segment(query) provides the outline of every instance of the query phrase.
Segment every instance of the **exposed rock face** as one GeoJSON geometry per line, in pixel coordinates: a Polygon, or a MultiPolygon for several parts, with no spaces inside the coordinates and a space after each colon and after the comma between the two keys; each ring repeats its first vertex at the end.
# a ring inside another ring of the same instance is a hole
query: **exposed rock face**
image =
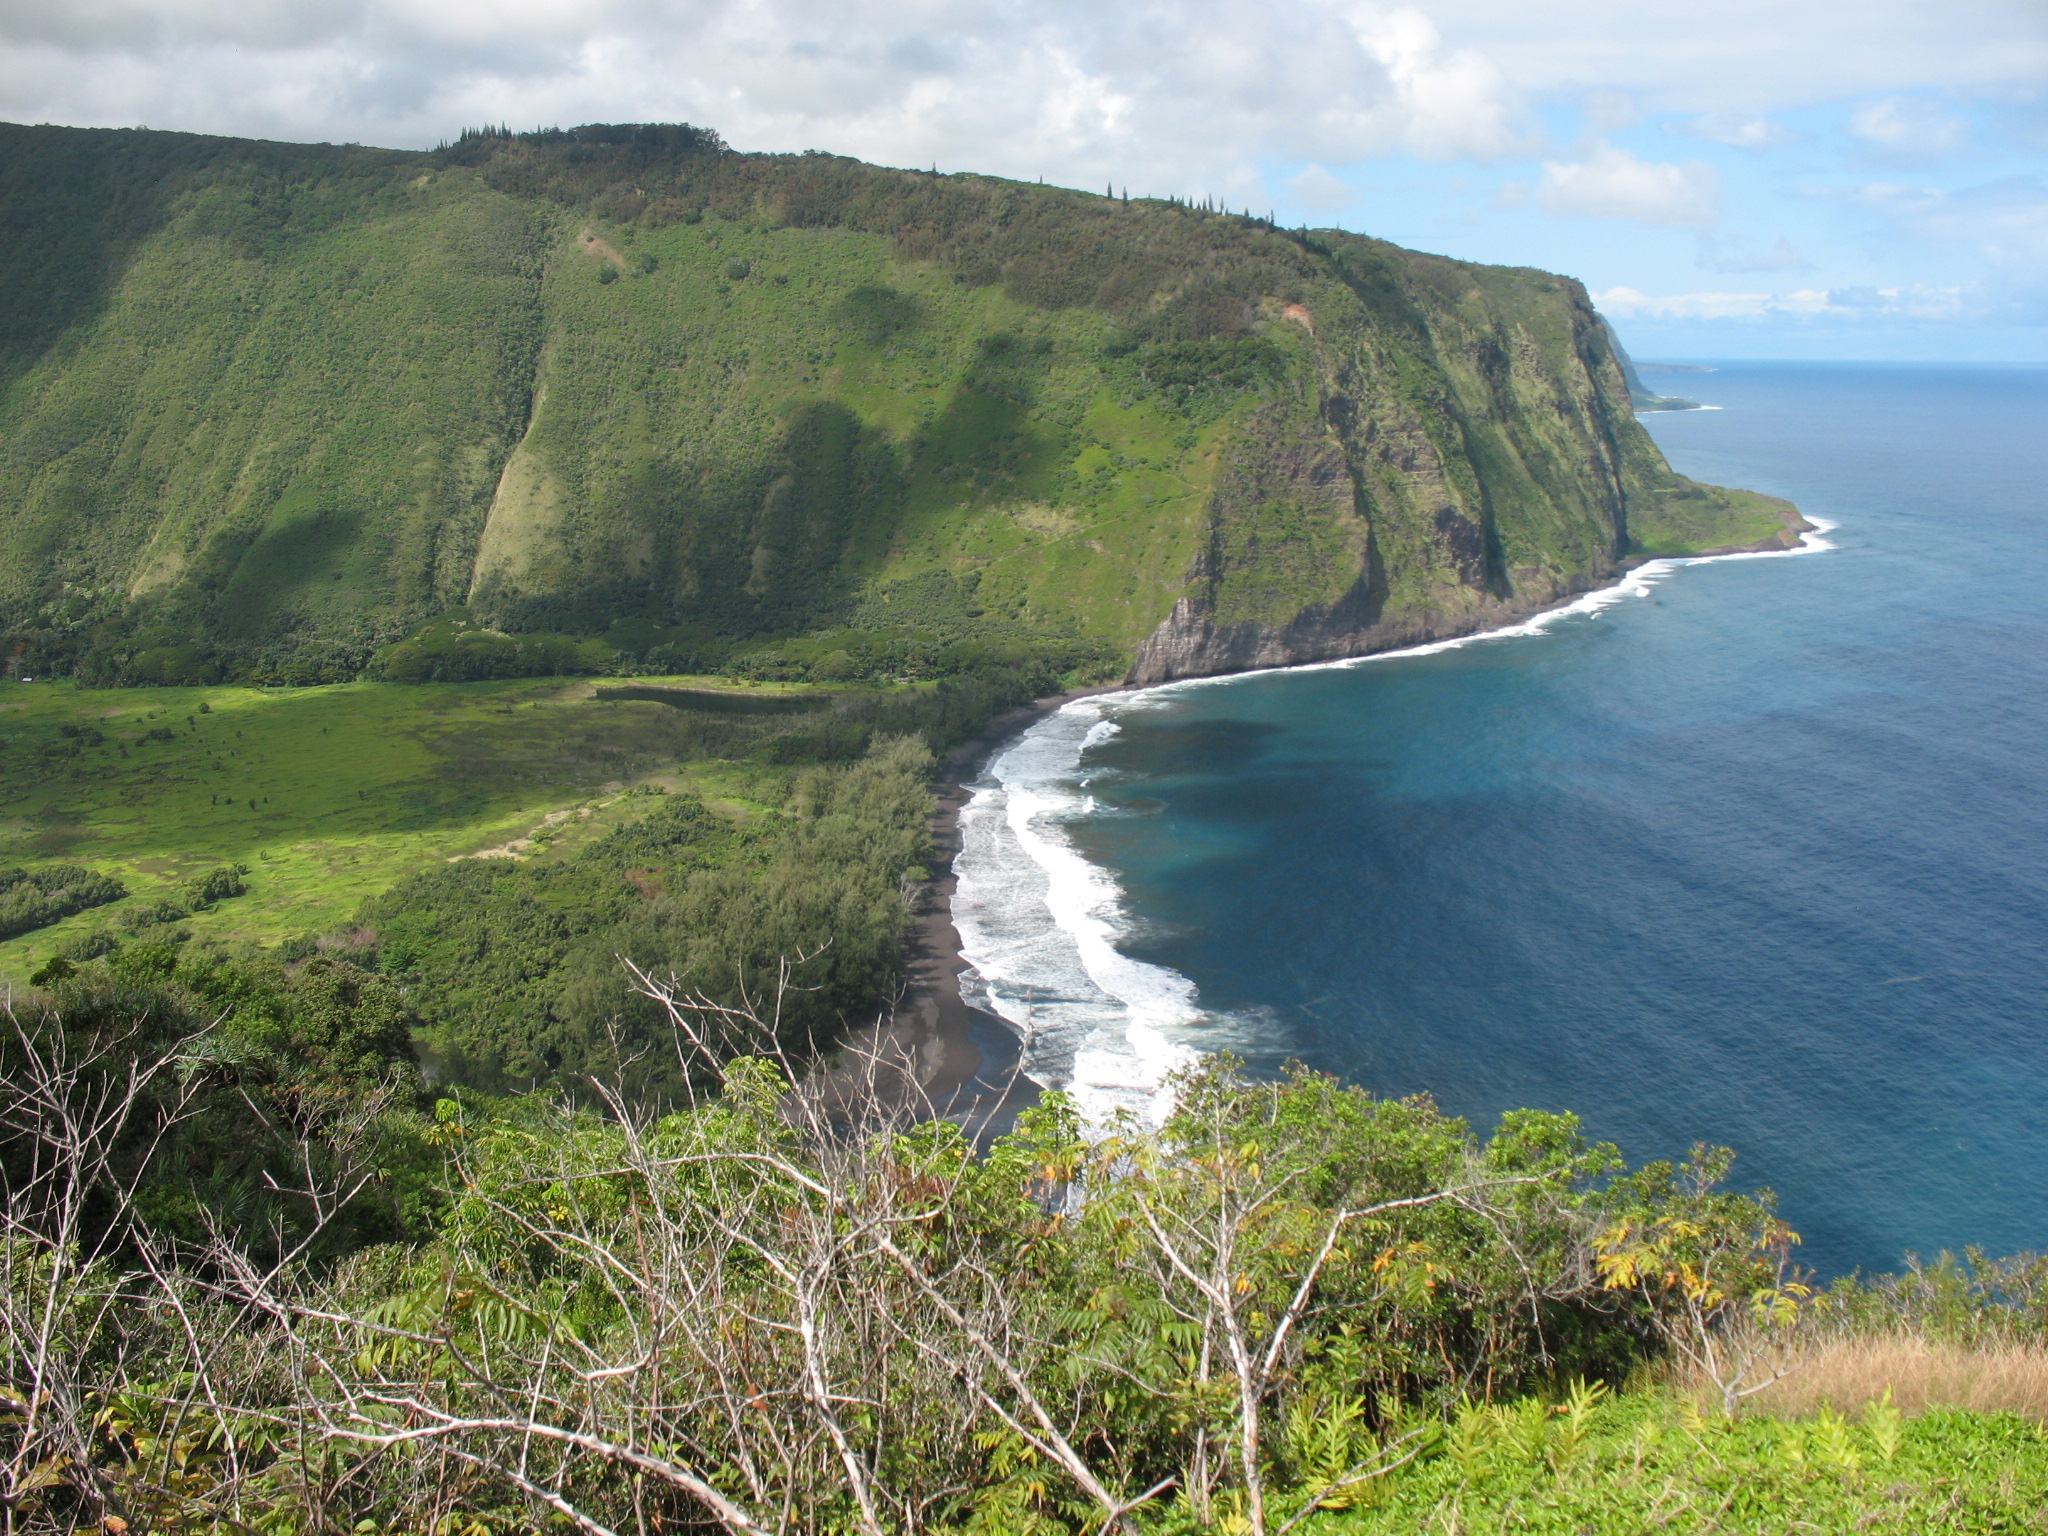
{"type": "MultiPolygon", "coordinates": [[[[1651,555],[1789,547],[1804,524],[1787,502],[1697,484],[1671,472],[1632,415],[1622,356],[1578,287],[1519,273],[1519,292],[1476,283],[1455,306],[1436,305],[1424,330],[1383,302],[1314,320],[1316,396],[1268,407],[1248,420],[1218,468],[1205,509],[1207,536],[1190,565],[1183,594],[1141,646],[1128,678],[1138,684],[1363,655],[1494,628],[1600,586],[1651,555]]],[[[1439,293],[1449,272],[1411,262],[1421,287],[1439,293]]]]}
{"type": "MultiPolygon", "coordinates": [[[[1145,687],[1179,678],[1209,676],[1374,654],[1496,628],[1552,606],[1572,594],[1563,592],[1490,601],[1453,614],[1389,622],[1381,618],[1381,601],[1364,576],[1336,603],[1305,608],[1278,627],[1250,621],[1222,625],[1197,597],[1182,597],[1166,620],[1144,642],[1128,680],[1145,687]]],[[[1593,576],[1578,591],[1606,584],[1593,576]]]]}
{"type": "MultiPolygon", "coordinates": [[[[1213,557],[1202,557],[1190,577],[1190,590],[1143,643],[1127,681],[1147,687],[1181,678],[1211,676],[1369,655],[1465,636],[1508,625],[1608,584],[1653,556],[1591,562],[1577,580],[1552,583],[1533,582],[1503,596],[1488,593],[1456,609],[1392,619],[1386,617],[1384,571],[1369,549],[1367,570],[1334,602],[1306,605],[1279,623],[1219,620],[1212,596],[1215,580],[1213,557]]],[[[1781,523],[1778,530],[1756,541],[1692,550],[1703,556],[1796,549],[1802,532],[1813,527],[1788,502],[1756,495],[1755,502],[1772,503],[1781,523]]]]}

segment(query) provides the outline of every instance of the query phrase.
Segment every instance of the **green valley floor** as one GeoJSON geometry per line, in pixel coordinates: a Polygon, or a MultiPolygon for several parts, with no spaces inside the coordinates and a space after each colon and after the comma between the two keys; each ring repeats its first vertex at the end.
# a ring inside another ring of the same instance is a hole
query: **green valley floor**
{"type": "MultiPolygon", "coordinates": [[[[343,926],[363,901],[407,874],[465,855],[578,843],[644,813],[651,801],[623,792],[640,783],[700,792],[710,808],[741,821],[760,808],[750,795],[763,773],[733,761],[787,716],[711,715],[642,700],[606,699],[586,680],[528,679],[460,684],[359,683],[287,690],[239,687],[78,690],[63,682],[0,682],[0,867],[77,864],[122,881],[130,897],[0,942],[0,976],[20,980],[67,939],[168,899],[215,867],[245,865],[247,893],[180,919],[196,939],[268,943],[343,926]]],[[[709,679],[638,679],[642,683],[723,686],[709,679]]],[[[769,685],[749,693],[803,694],[804,688],[769,685]]]]}

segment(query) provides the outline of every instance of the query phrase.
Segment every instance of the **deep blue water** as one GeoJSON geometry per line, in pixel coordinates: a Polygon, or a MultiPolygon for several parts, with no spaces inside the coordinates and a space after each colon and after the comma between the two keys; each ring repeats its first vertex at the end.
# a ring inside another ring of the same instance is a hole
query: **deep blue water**
{"type": "Polygon", "coordinates": [[[1773,1186],[1817,1269],[1895,1268],[1908,1250],[2048,1248],[2048,502],[2048,369],[1734,363],[1683,385],[1722,409],[1648,419],[1674,466],[1696,477],[1781,494],[1835,527],[1829,553],[1684,566],[1643,595],[1529,636],[1343,668],[1269,674],[1151,695],[1084,757],[1095,812],[1064,823],[1070,843],[1122,885],[1119,951],[1192,981],[1203,1009],[1247,1022],[1240,1036],[1262,1064],[1293,1055],[1386,1094],[1424,1092],[1483,1127],[1512,1106],[1570,1109],[1635,1159],[1680,1154],[1697,1139],[1735,1147],[1738,1184],[1773,1186]]]}

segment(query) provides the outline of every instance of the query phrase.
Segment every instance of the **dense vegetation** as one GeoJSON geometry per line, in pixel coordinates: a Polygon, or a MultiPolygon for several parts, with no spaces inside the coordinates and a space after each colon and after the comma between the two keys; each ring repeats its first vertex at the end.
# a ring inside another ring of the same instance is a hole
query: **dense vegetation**
{"type": "Polygon", "coordinates": [[[1671,474],[1633,419],[1615,351],[1578,285],[1540,273],[1459,264],[1336,232],[1295,233],[1213,210],[873,167],[834,157],[737,154],[696,128],[596,127],[538,134],[474,134],[433,153],[269,144],[150,132],[0,127],[0,632],[11,671],[130,686],[335,683],[367,675],[442,681],[613,670],[737,671],[825,630],[838,636],[812,659],[846,676],[944,676],[901,611],[953,584],[950,644],[1087,653],[1105,674],[1122,670],[1183,596],[1219,621],[1282,629],[1306,614],[1294,649],[1374,646],[1540,604],[1603,577],[1632,552],[1752,542],[1781,534],[1787,508],[1695,486],[1671,474]]]}
{"type": "MultiPolygon", "coordinates": [[[[898,975],[905,916],[904,885],[925,877],[931,755],[915,738],[885,738],[871,754],[840,770],[814,768],[794,780],[782,816],[738,832],[681,796],[565,859],[552,862],[466,861],[404,881],[364,908],[378,969],[400,980],[434,1024],[421,1043],[446,1074],[491,1086],[577,1080],[659,1050],[662,1018],[632,991],[620,954],[696,993],[734,1003],[773,992],[784,970],[794,991],[780,1023],[792,1047],[816,1047],[881,1005],[898,975]]],[[[653,1087],[644,1071],[633,1075],[637,1092],[653,1087]]]]}
{"type": "Polygon", "coordinates": [[[1978,1287],[1918,1276],[1811,1297],[1783,1268],[1790,1241],[1767,1201],[1720,1191],[1721,1156],[1630,1171],[1562,1115],[1515,1113],[1484,1141],[1422,1100],[1383,1102],[1309,1074],[1252,1084],[1218,1061],[1186,1076],[1164,1128],[1081,1128],[1055,1097],[980,1155],[944,1120],[919,1124],[791,1087],[771,1025],[646,989],[688,1042],[733,1029],[767,1056],[679,1055],[722,1073],[672,1113],[418,1094],[394,992],[324,960],[289,975],[174,971],[131,952],[113,991],[69,992],[17,1019],[0,1080],[0,1305],[6,1312],[0,1452],[11,1529],[516,1531],[537,1529],[912,1532],[1535,1530],[2025,1530],[2048,1490],[2048,1442],[2037,1423],[1947,1411],[1906,1419],[1888,1394],[1828,1408],[1808,1422],[1722,1415],[1720,1395],[1762,1385],[1800,1349],[1848,1331],[1925,1326],[1914,1305],[1939,1294],[1953,1326],[2039,1348],[2045,1312],[2039,1264],[1978,1287]],[[1649,1385],[1660,1357],[1718,1351],[1705,1399],[1649,1385]],[[208,1029],[191,1005],[235,995],[238,1021],[208,1029]]]}
{"type": "Polygon", "coordinates": [[[326,960],[397,982],[406,993],[422,1058],[441,1078],[493,1089],[574,1086],[632,1057],[636,1092],[672,1093],[673,1072],[645,1051],[653,1018],[617,961],[620,954],[724,1003],[746,1003],[790,967],[785,1042],[818,1045],[885,1009],[900,982],[905,931],[926,867],[933,759],[983,731],[997,713],[1061,686],[1058,652],[950,645],[942,617],[925,636],[950,674],[933,683],[834,690],[648,685],[359,685],[263,695],[228,688],[110,695],[34,684],[7,689],[11,739],[0,759],[22,769],[0,789],[0,835],[27,857],[61,848],[101,865],[34,865],[0,875],[0,914],[15,919],[0,964],[18,982],[95,984],[131,951],[178,954],[177,967],[326,960]]]}
{"type": "Polygon", "coordinates": [[[48,925],[81,911],[115,901],[128,894],[119,882],[78,866],[56,865],[33,870],[0,868],[0,939],[10,938],[48,925]]]}

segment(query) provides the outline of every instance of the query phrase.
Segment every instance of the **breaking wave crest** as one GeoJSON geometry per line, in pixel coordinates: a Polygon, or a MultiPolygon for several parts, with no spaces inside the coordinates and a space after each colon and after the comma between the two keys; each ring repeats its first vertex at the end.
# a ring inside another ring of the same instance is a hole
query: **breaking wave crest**
{"type": "Polygon", "coordinates": [[[1076,851],[1066,828],[1094,812],[1082,763],[1088,749],[1117,731],[1109,714],[1120,695],[1075,700],[1040,721],[993,758],[961,814],[961,847],[955,863],[954,920],[969,969],[960,979],[970,1001],[1005,1019],[1023,1038],[1023,1069],[1034,1081],[1072,1092],[1085,1116],[1098,1122],[1123,1109],[1151,1119],[1163,1109],[1160,1091],[1167,1074],[1195,1056],[1183,1036],[1203,1020],[1193,983],[1173,970],[1129,958],[1117,946],[1128,925],[1115,878],[1076,851]]]}

